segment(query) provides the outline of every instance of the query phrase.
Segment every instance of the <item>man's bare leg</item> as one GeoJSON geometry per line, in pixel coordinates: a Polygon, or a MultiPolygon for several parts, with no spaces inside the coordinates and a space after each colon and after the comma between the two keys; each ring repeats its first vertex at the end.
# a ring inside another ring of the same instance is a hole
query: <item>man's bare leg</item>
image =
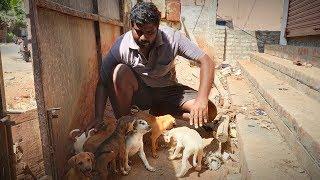
{"type": "Polygon", "coordinates": [[[131,69],[131,68],[124,64],[118,64],[115,68],[113,72],[113,79],[114,94],[112,99],[111,97],[111,101],[115,101],[117,102],[112,102],[114,111],[116,118],[129,114],[132,101],[132,97],[134,93],[134,92],[138,90],[138,82],[134,74],[131,69]],[[114,109],[117,108],[116,110],[114,109]]]}

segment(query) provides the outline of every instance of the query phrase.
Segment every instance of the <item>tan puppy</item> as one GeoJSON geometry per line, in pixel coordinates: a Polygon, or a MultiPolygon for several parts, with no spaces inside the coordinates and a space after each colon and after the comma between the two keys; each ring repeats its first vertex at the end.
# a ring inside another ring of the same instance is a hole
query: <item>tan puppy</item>
{"type": "Polygon", "coordinates": [[[130,132],[126,137],[126,150],[125,165],[125,169],[127,173],[131,170],[131,168],[128,163],[128,158],[138,153],[139,151],[139,156],[143,162],[147,170],[151,171],[155,171],[155,168],[151,167],[146,157],[144,150],[143,138],[144,134],[145,134],[151,130],[151,128],[145,120],[139,120],[141,119],[137,120],[136,120],[133,125],[133,131],[130,132]]]}
{"type": "Polygon", "coordinates": [[[89,152],[81,152],[78,154],[73,156],[68,160],[68,164],[71,168],[66,175],[66,178],[64,179],[71,180],[88,180],[92,179],[92,174],[91,174],[93,170],[95,162],[94,158],[94,154],[89,152]]]}
{"type": "Polygon", "coordinates": [[[179,127],[170,130],[164,133],[164,138],[165,142],[169,143],[172,137],[176,142],[177,144],[174,151],[173,155],[170,155],[168,159],[173,160],[177,158],[180,151],[183,149],[183,152],[180,171],[176,174],[176,177],[183,177],[187,172],[189,168],[188,167],[189,161],[188,163],[188,159],[192,154],[193,156],[193,165],[197,171],[201,171],[201,163],[203,155],[203,151],[204,145],[203,140],[199,133],[193,129],[191,129],[187,127],[179,127]]]}
{"type": "Polygon", "coordinates": [[[135,106],[133,106],[131,110],[131,112],[135,117],[140,118],[146,120],[151,127],[152,127],[151,132],[151,137],[150,135],[152,146],[152,155],[155,159],[156,158],[158,157],[157,152],[158,144],[158,140],[159,136],[163,134],[163,132],[172,128],[175,124],[175,118],[170,115],[159,116],[157,117],[149,114],[149,113],[139,110],[139,108],[135,106]]]}

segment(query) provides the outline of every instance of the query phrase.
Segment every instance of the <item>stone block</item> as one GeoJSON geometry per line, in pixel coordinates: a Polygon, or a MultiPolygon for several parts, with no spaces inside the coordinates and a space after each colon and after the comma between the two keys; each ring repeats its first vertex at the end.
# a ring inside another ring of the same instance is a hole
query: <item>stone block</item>
{"type": "Polygon", "coordinates": [[[181,5],[180,0],[167,0],[166,3],[167,1],[166,8],[166,19],[169,21],[176,21],[174,22],[180,21],[181,11],[181,5]]]}
{"type": "Polygon", "coordinates": [[[161,19],[165,19],[166,17],[166,0],[152,0],[152,2],[156,5],[158,9],[161,13],[161,19]]]}

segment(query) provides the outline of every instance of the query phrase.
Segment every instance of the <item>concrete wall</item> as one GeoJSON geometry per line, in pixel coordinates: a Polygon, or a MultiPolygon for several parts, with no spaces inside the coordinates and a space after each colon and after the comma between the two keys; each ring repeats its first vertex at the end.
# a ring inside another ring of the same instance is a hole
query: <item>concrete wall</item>
{"type": "MultiPolygon", "coordinates": [[[[181,29],[181,24],[180,20],[181,12],[181,4],[180,0],[144,0],[142,1],[148,2],[152,2],[156,5],[158,9],[161,13],[161,25],[164,25],[169,26],[176,29],[181,29]]],[[[132,6],[133,6],[140,0],[131,0],[132,6]]]]}
{"type": "MultiPolygon", "coordinates": [[[[188,32],[193,34],[200,48],[202,48],[207,54],[213,58],[213,56],[218,63],[227,63],[234,64],[235,60],[245,59],[249,59],[249,53],[253,51],[264,52],[264,44],[279,44],[280,31],[269,31],[273,28],[271,28],[267,31],[249,30],[244,31],[236,28],[233,30],[226,27],[216,26],[212,23],[213,16],[211,12],[214,11],[215,0],[210,0],[199,2],[194,1],[195,3],[193,5],[191,1],[182,0],[182,14],[185,18],[185,22],[186,28],[188,32]]],[[[219,1],[218,11],[219,11],[219,7],[223,1],[219,1]]],[[[279,29],[280,27],[280,20],[279,22],[279,29]]]]}
{"type": "Polygon", "coordinates": [[[247,30],[261,30],[278,31],[280,30],[281,20],[282,14],[283,0],[218,0],[218,6],[217,15],[222,17],[228,19],[232,20],[235,26],[247,30]]]}

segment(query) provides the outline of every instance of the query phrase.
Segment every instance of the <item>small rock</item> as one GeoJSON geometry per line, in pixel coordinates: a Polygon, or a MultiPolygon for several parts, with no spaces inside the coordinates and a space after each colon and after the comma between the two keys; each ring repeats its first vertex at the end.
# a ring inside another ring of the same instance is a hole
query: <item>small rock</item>
{"type": "Polygon", "coordinates": [[[231,74],[232,72],[231,67],[226,67],[228,68],[225,68],[221,70],[220,71],[223,76],[226,76],[231,74]]]}
{"type": "Polygon", "coordinates": [[[303,170],[305,169],[299,168],[298,172],[301,173],[305,173],[307,171],[303,170]]]}
{"type": "Polygon", "coordinates": [[[239,162],[239,160],[238,156],[237,156],[234,154],[230,154],[230,159],[235,162],[239,162]]]}
{"type": "Polygon", "coordinates": [[[314,65],[310,64],[306,63],[308,64],[304,65],[308,68],[310,68],[314,65]]]}
{"type": "Polygon", "coordinates": [[[260,125],[261,128],[265,128],[266,129],[271,130],[270,125],[264,122],[261,122],[260,125]]]}
{"type": "Polygon", "coordinates": [[[286,91],[289,89],[287,88],[278,88],[279,90],[286,91]]]}
{"type": "Polygon", "coordinates": [[[302,64],[301,61],[297,60],[292,62],[294,63],[292,64],[299,66],[303,66],[303,62],[302,64]]]}
{"type": "Polygon", "coordinates": [[[230,135],[232,138],[236,138],[237,136],[236,126],[235,123],[229,123],[230,131],[230,135]]]}
{"type": "Polygon", "coordinates": [[[230,158],[230,157],[229,153],[225,152],[222,154],[222,157],[225,162],[226,161],[230,158]]]}
{"type": "Polygon", "coordinates": [[[23,95],[20,97],[25,98],[31,98],[31,96],[29,95],[23,95]]]}
{"type": "Polygon", "coordinates": [[[230,135],[232,138],[236,138],[237,137],[237,133],[236,129],[230,129],[230,135]]]}
{"type": "Polygon", "coordinates": [[[255,115],[260,116],[267,116],[267,114],[264,110],[260,109],[255,109],[255,115]]]}
{"type": "Polygon", "coordinates": [[[236,76],[240,76],[241,74],[241,69],[239,69],[235,71],[234,74],[236,76]]]}

